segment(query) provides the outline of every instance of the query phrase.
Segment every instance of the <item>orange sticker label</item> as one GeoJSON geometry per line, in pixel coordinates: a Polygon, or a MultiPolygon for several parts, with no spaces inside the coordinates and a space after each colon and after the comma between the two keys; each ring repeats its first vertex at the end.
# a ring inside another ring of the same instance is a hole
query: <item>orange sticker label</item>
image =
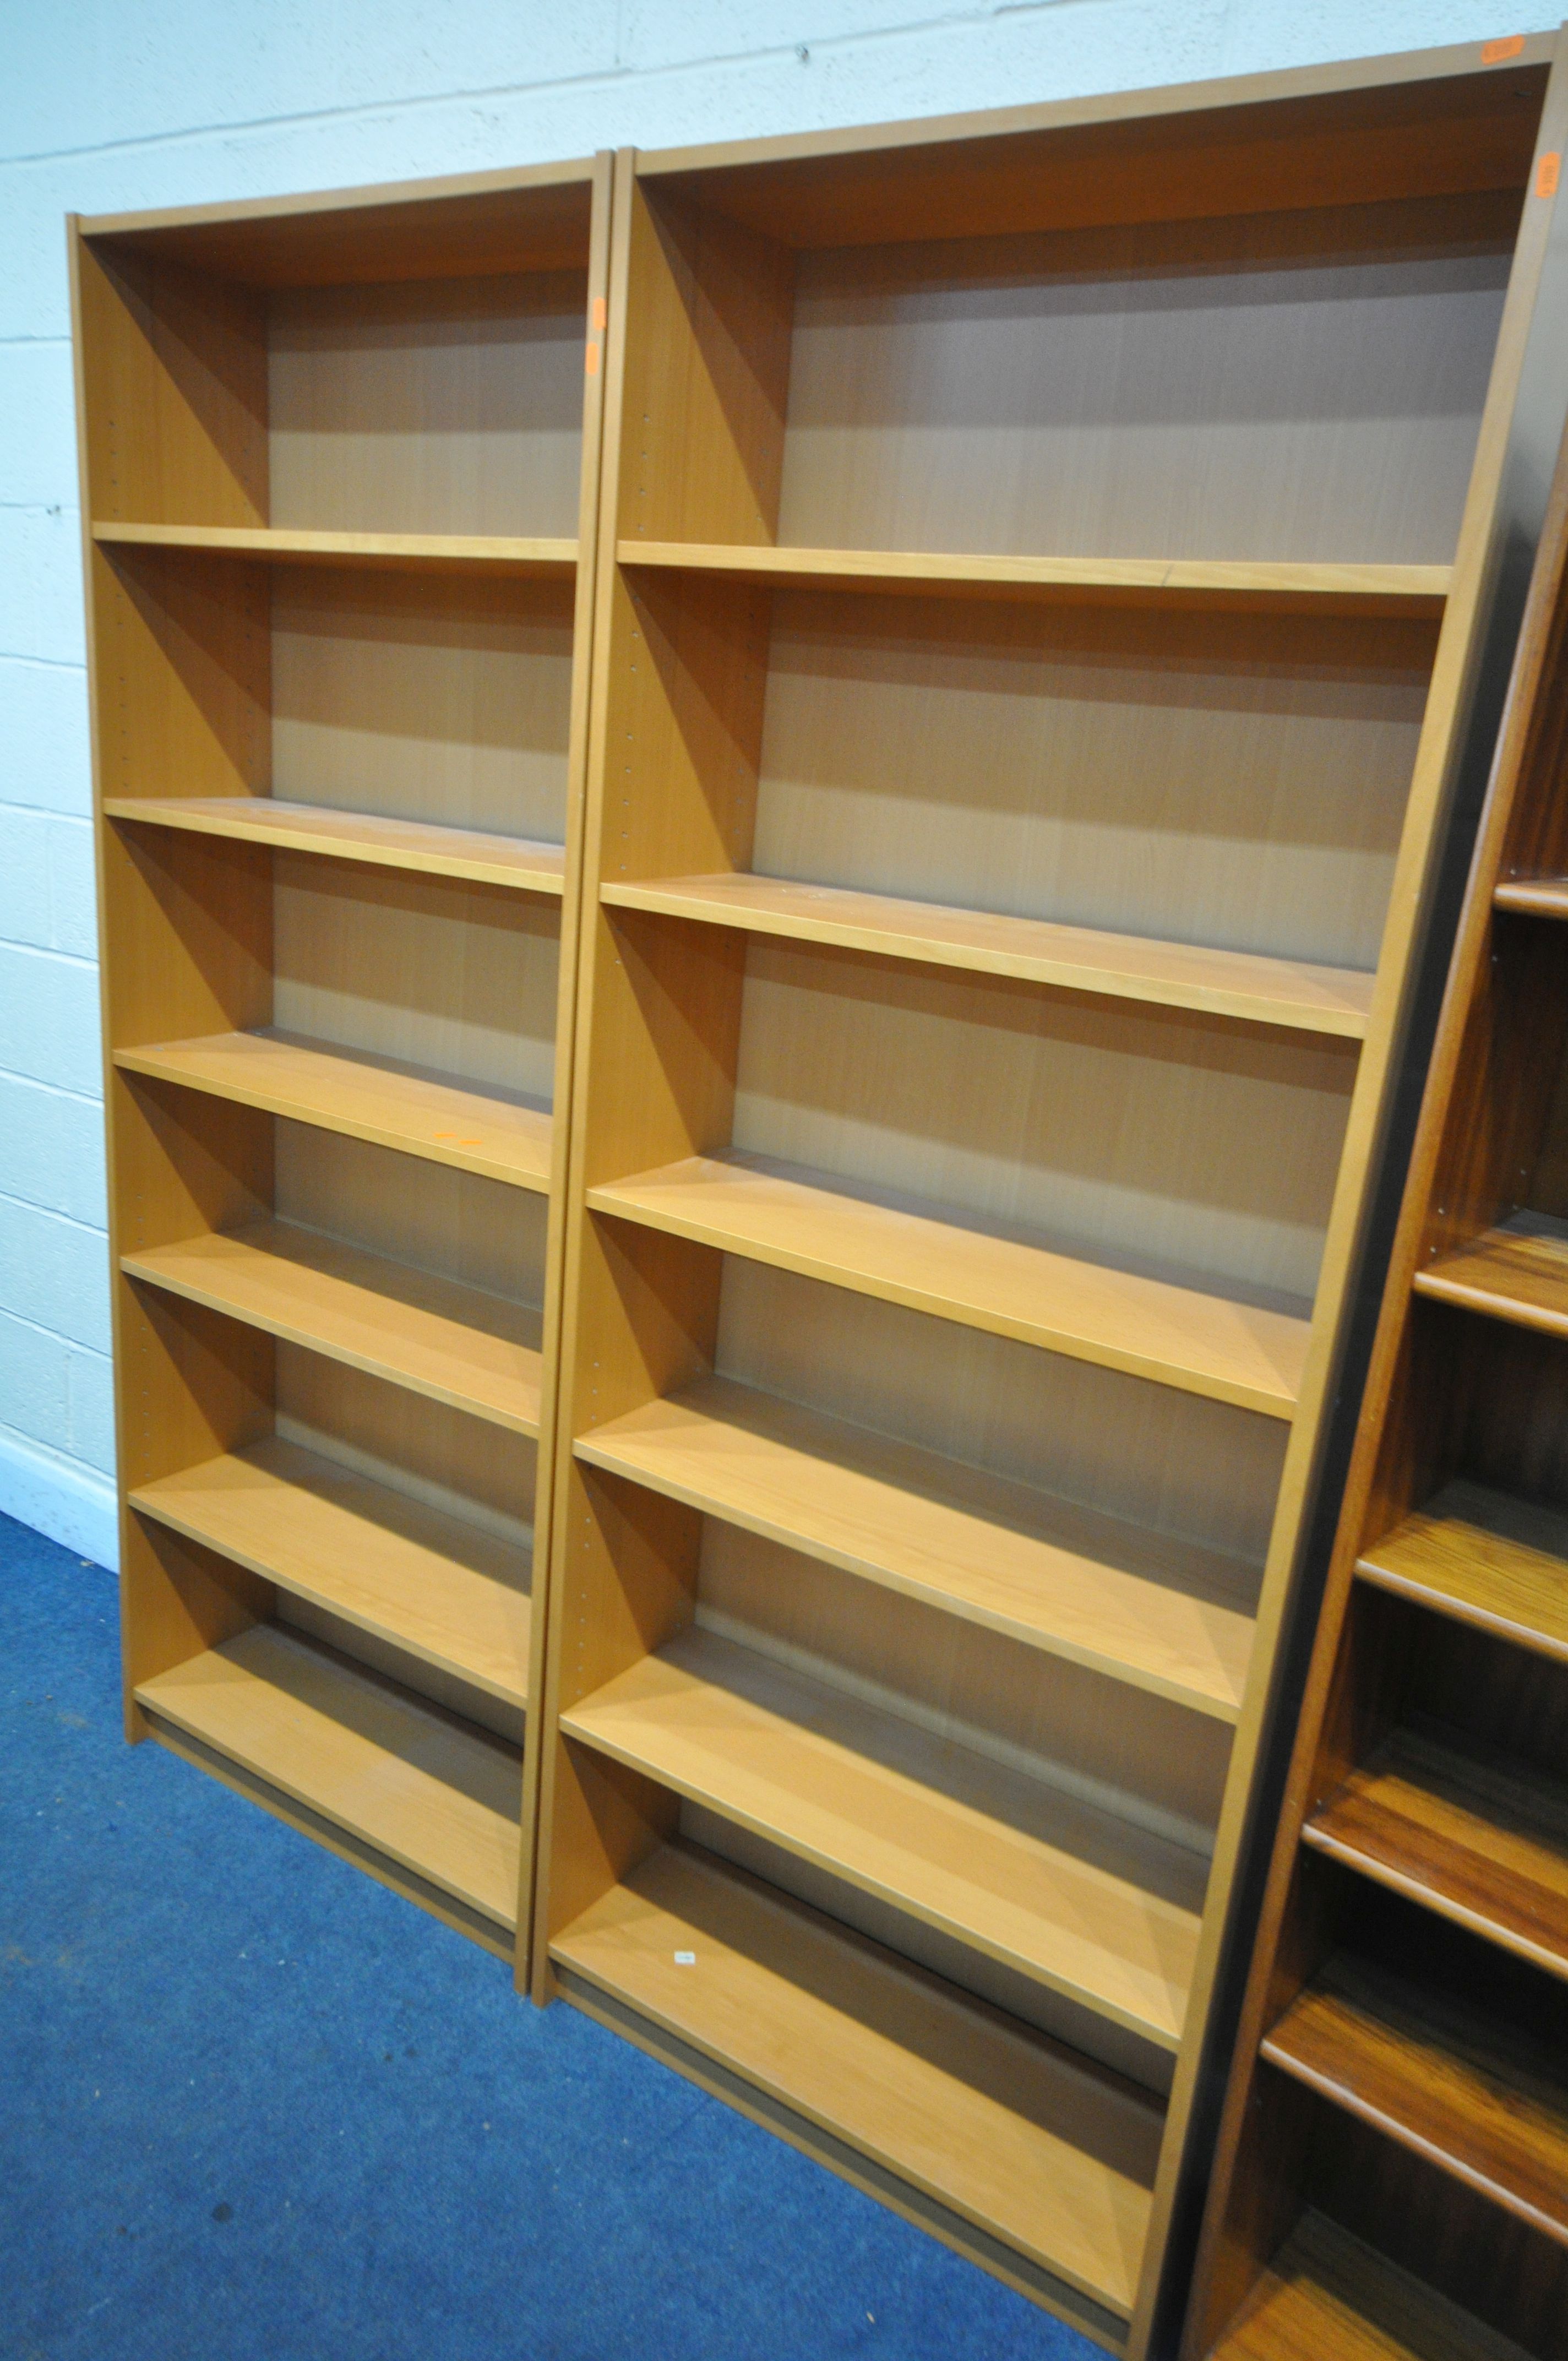
{"type": "Polygon", "coordinates": [[[1561,158],[1558,152],[1552,151],[1542,155],[1538,161],[1535,187],[1538,197],[1546,198],[1556,194],[1560,178],[1561,158]]]}
{"type": "Polygon", "coordinates": [[[586,373],[590,378],[598,375],[600,360],[600,347],[597,341],[590,340],[587,344],[586,353],[586,373]]]}
{"type": "Polygon", "coordinates": [[[1488,65],[1503,62],[1520,54],[1524,47],[1524,36],[1517,36],[1496,38],[1483,43],[1481,49],[1482,63],[1488,65]]]}
{"type": "Polygon", "coordinates": [[[607,327],[608,314],[608,305],[605,298],[600,296],[594,299],[593,307],[593,324],[595,329],[602,332],[607,327]]]}

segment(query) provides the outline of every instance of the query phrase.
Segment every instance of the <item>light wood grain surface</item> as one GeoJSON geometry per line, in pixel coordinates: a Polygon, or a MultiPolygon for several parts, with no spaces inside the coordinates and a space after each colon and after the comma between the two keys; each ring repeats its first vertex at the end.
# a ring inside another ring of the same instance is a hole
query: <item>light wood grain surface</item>
{"type": "Polygon", "coordinates": [[[382,1639],[514,1706],[526,1703],[530,1604],[528,1556],[472,1525],[276,1437],[137,1488],[130,1496],[137,1509],[382,1639]]]}
{"type": "Polygon", "coordinates": [[[390,1684],[353,1669],[339,1657],[262,1624],[139,1686],[142,1706],[505,1927],[515,1926],[520,1843],[521,1767],[514,1752],[420,1703],[390,1684]]]}
{"type": "Polygon", "coordinates": [[[1125,2084],[1023,2031],[812,1912],[687,1848],[663,1847],[555,1938],[554,1957],[710,2057],[744,2072],[779,2099],[1116,2312],[1130,2308],[1160,2121],[1157,2109],[1125,2084]]]}
{"type": "Polygon", "coordinates": [[[577,542],[557,537],[350,532],[278,527],[121,523],[97,520],[93,526],[93,539],[104,547],[146,547],[240,555],[268,563],[404,567],[437,572],[473,569],[515,575],[571,577],[577,565],[577,542]]]}
{"type": "Polygon", "coordinates": [[[765,1537],[1215,1717],[1234,1719],[1245,1681],[1252,1623],[1243,1606],[1247,1569],[1215,1554],[1158,1536],[988,1473],[718,1378],[594,1430],[576,1443],[577,1455],[765,1537]]]}
{"type": "Polygon", "coordinates": [[[696,1159],[589,1191],[589,1203],[598,1209],[905,1304],[1284,1419],[1291,1415],[1308,1334],[1305,1321],[1090,1263],[838,1191],[769,1167],[762,1159],[696,1159]]]}
{"type": "Polygon", "coordinates": [[[378,866],[491,884],[556,897],[563,892],[564,849],[480,831],[384,818],[269,798],[192,798],[107,799],[104,808],[108,818],[182,829],[378,866]]]}
{"type": "Polygon", "coordinates": [[[1099,2011],[1168,2049],[1178,2045],[1206,1866],[1200,1856],[1128,1827],[1047,1786],[806,1679],[708,1632],[692,1631],[648,1657],[565,1714],[562,1727],[580,1739],[1099,2011]]]}
{"type": "Polygon", "coordinates": [[[1105,994],[1310,1031],[1358,1038],[1365,1030],[1371,975],[939,906],[752,874],[607,884],[601,894],[606,902],[787,939],[840,945],[882,955],[1013,977],[1076,991],[1105,994]]]}
{"type": "Polygon", "coordinates": [[[541,1411],[540,1314],[532,1308],[386,1258],[291,1223],[269,1220],[234,1233],[214,1232],[122,1257],[122,1268],[132,1276],[254,1324],[284,1339],[523,1434],[538,1435],[541,1411]]]}
{"type": "Polygon", "coordinates": [[[980,596],[1131,597],[1179,602],[1190,598],[1227,598],[1248,609],[1287,602],[1312,605],[1326,601],[1395,608],[1403,612],[1431,612],[1448,594],[1453,569],[1445,563],[1408,565],[1072,556],[1001,556],[943,552],[663,542],[622,540],[617,553],[623,566],[690,569],[757,583],[794,583],[821,588],[948,592],[980,596]]]}
{"type": "Polygon", "coordinates": [[[346,1053],[330,1045],[265,1033],[234,1033],[193,1040],[152,1044],[116,1052],[119,1068],[218,1095],[529,1189],[549,1188],[551,1119],[547,1113],[365,1056],[346,1053]]]}

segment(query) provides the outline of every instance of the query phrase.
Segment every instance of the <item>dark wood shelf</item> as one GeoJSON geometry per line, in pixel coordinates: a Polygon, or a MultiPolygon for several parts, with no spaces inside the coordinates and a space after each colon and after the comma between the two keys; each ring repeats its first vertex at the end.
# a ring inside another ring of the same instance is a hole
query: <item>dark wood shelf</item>
{"type": "Polygon", "coordinates": [[[1359,1558],[1355,1571],[1363,1580],[1434,1611],[1560,1662],[1568,1663],[1568,1515],[1464,1480],[1451,1484],[1359,1558]]]}
{"type": "Polygon", "coordinates": [[[1350,1959],[1338,1959],[1299,1995],[1261,2045],[1268,2061],[1559,2243],[1568,2245],[1568,2092],[1541,2053],[1478,2012],[1350,1959]]]}
{"type": "Polygon", "coordinates": [[[1557,1975],[1568,1979],[1568,1791],[1514,1764],[1463,1751],[1414,1730],[1402,1729],[1310,1817],[1301,1831],[1305,1843],[1557,1975]]]}
{"type": "Polygon", "coordinates": [[[1212,2352],[1211,2361],[1529,2361],[1522,2349],[1429,2288],[1319,2213],[1305,2215],[1252,2290],[1246,2304],[1212,2352]]]}
{"type": "Polygon", "coordinates": [[[1559,1337],[1568,1337],[1568,1223],[1530,1212],[1519,1212],[1467,1245],[1415,1274],[1414,1288],[1420,1295],[1559,1337]]]}

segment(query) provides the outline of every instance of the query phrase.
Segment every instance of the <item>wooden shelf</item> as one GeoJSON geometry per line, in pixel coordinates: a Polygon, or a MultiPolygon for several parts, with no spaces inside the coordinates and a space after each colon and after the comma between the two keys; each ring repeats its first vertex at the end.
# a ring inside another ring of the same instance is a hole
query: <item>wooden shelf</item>
{"type": "Polygon", "coordinates": [[[994,597],[1071,597],[1175,604],[1227,602],[1247,608],[1336,606],[1437,614],[1450,591],[1453,570],[1447,565],[1095,558],[1087,556],[1025,556],[648,541],[620,540],[616,553],[620,565],[699,572],[759,584],[800,585],[820,588],[994,597]]]}
{"type": "Polygon", "coordinates": [[[549,1112],[361,1052],[273,1031],[228,1033],[117,1050],[114,1061],[120,1070],[205,1092],[289,1118],[542,1192],[549,1190],[553,1124],[549,1112]]]}
{"type": "Polygon", "coordinates": [[[702,1852],[667,1845],[628,1874],[553,1942],[554,1961],[876,2162],[1124,2319],[1133,2305],[1162,2118],[1157,2103],[1119,2081],[702,1852]]]}
{"type": "Polygon", "coordinates": [[[1568,1337],[1568,1223],[1522,1211],[1464,1247],[1417,1271],[1413,1283],[1417,1293],[1556,1336],[1568,1337]]]}
{"type": "Polygon", "coordinates": [[[522,577],[572,578],[577,566],[577,544],[576,539],[312,531],[290,528],[137,524],[94,522],[92,535],[99,546],[167,548],[241,556],[270,564],[315,564],[432,572],[476,571],[522,577]]]}
{"type": "Polygon", "coordinates": [[[565,848],[482,831],[426,824],[259,796],[252,797],[105,799],[104,810],[108,818],[217,836],[377,866],[490,884],[559,898],[564,891],[565,848]]]}
{"type": "Polygon", "coordinates": [[[839,1567],[1229,1722],[1239,1715],[1255,1625],[1236,1599],[1256,1570],[933,1453],[722,1378],[711,1378],[592,1431],[576,1444],[578,1457],[839,1567]]]}
{"type": "Polygon", "coordinates": [[[1356,1571],[1363,1580],[1541,1654],[1568,1664],[1568,1515],[1462,1480],[1449,1485],[1358,1559],[1356,1571]]]}
{"type": "Polygon", "coordinates": [[[1531,2049],[1473,2010],[1438,2004],[1419,1988],[1347,1960],[1332,1960],[1263,2040],[1262,2053],[1270,2062],[1561,2244],[1568,2244],[1568,2094],[1531,2049]]]}
{"type": "Polygon", "coordinates": [[[292,1224],[268,1220],[235,1233],[214,1233],[121,1257],[126,1274],[523,1435],[538,1436],[541,1412],[541,1316],[538,1311],[370,1253],[292,1224]]]}
{"type": "Polygon", "coordinates": [[[787,1670],[758,1652],[695,1628],[562,1714],[565,1731],[1173,2051],[1179,2042],[1207,1872],[1206,1860],[838,1689],[787,1670]]]}
{"type": "Polygon", "coordinates": [[[521,1761],[513,1751],[334,1654],[268,1625],[260,1625],[137,1686],[135,1696],[148,1715],[204,1745],[508,1930],[515,1930],[521,1857],[521,1761]]]}
{"type": "Polygon", "coordinates": [[[1499,881],[1495,890],[1494,899],[1497,906],[1507,911],[1557,919],[1568,917],[1568,878],[1546,876],[1535,878],[1515,878],[1499,881]]]}
{"type": "Polygon", "coordinates": [[[1303,1826],[1303,1841],[1560,1977],[1568,1978],[1568,1792],[1403,1729],[1367,1763],[1359,1767],[1303,1826]]]}
{"type": "Polygon", "coordinates": [[[606,884],[600,890],[603,902],[785,939],[845,946],[883,956],[1028,980],[1055,987],[1314,1033],[1359,1038],[1365,1034],[1374,978],[1372,974],[942,906],[746,873],[606,884]]]}
{"type": "Polygon", "coordinates": [[[526,1705],[531,1609],[527,1554],[471,1524],[276,1436],[135,1488],[128,1497],[135,1509],[345,1620],[513,1706],[526,1705]]]}
{"type": "Polygon", "coordinates": [[[1211,2361],[1530,2361],[1523,2350],[1319,2213],[1310,2212],[1301,2221],[1253,2290],[1244,2309],[1212,2352],[1211,2361]]]}
{"type": "Polygon", "coordinates": [[[588,1204],[597,1210],[922,1311],[1284,1420],[1293,1415],[1310,1333],[1309,1321],[1090,1262],[842,1191],[765,1159],[698,1157],[588,1190],[588,1204]]]}

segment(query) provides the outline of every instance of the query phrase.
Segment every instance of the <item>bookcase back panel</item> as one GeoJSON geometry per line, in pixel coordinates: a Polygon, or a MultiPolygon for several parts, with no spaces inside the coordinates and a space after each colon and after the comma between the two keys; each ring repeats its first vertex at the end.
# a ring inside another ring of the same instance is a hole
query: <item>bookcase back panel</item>
{"type": "Polygon", "coordinates": [[[520,1750],[525,1740],[526,1712],[337,1616],[313,1601],[280,1589],[273,1620],[325,1644],[471,1724],[476,1724],[520,1750]]]}
{"type": "Polygon", "coordinates": [[[548,1202],[544,1195],[281,1119],[276,1125],[276,1210],[279,1215],[394,1259],[525,1304],[543,1303],[548,1202]]]}
{"type": "Polygon", "coordinates": [[[527,1546],[532,1529],[536,1449],[532,1441],[302,1348],[280,1343],[277,1351],[276,1426],[279,1433],[400,1492],[461,1517],[504,1540],[527,1546]]]}
{"type": "Polygon", "coordinates": [[[1395,206],[1384,212],[1275,215],[1175,228],[852,248],[800,258],[777,538],[814,545],[1142,556],[1446,562],[1452,558],[1506,289],[1509,243],[1395,206]]]}
{"type": "Polygon", "coordinates": [[[1077,995],[1044,994],[1027,985],[753,939],[749,946],[733,1124],[733,1145],[951,1210],[981,1224],[1021,1225],[1060,1245],[1165,1279],[1201,1276],[1223,1289],[1291,1311],[1313,1290],[1355,1068],[1354,1048],[1077,995]]]}
{"type": "Polygon", "coordinates": [[[564,838],[572,653],[570,588],[527,583],[474,587],[459,577],[302,568],[277,569],[272,603],[272,783],[280,798],[560,843],[564,838]]]}
{"type": "Polygon", "coordinates": [[[868,1704],[902,1714],[920,1729],[1048,1783],[1194,1850],[1206,1849],[1217,1821],[1232,1734],[1228,1726],[718,1521],[707,1519],[703,1542],[696,1620],[868,1704]]]}
{"type": "Polygon", "coordinates": [[[1236,1602],[1245,1609],[1267,1544],[1286,1441],[1280,1422],[730,1256],[725,1257],[715,1366],[725,1375],[1164,1533],[1227,1553],[1236,1563],[1236,1602]]]}
{"type": "Polygon", "coordinates": [[[584,274],[569,271],[289,291],[272,298],[269,326],[269,435],[272,525],[319,529],[569,536],[576,533],[580,480],[586,293],[584,274]]]}
{"type": "MultiPolygon", "coordinates": [[[[681,1835],[944,1979],[1152,2092],[1168,2092],[1175,2063],[1169,2052],[930,1925],[702,1806],[683,1799],[676,1822],[681,1835]]],[[[1155,2158],[1144,2144],[1135,2161],[1124,2147],[1119,2154],[1124,2166],[1151,2179],[1155,2158]]],[[[1075,2114],[1068,2136],[1080,2143],[1094,2136],[1075,2114]]]]}
{"type": "Polygon", "coordinates": [[[1434,645],[1432,626],[1419,622],[779,594],[774,603],[751,866],[766,874],[1365,969],[1376,963],[1434,645]]]}
{"type": "Polygon", "coordinates": [[[548,1104],[553,1093],[560,911],[524,895],[455,881],[322,862],[281,852],[276,856],[273,1022],[278,1027],[426,1068],[548,1104]]]}

